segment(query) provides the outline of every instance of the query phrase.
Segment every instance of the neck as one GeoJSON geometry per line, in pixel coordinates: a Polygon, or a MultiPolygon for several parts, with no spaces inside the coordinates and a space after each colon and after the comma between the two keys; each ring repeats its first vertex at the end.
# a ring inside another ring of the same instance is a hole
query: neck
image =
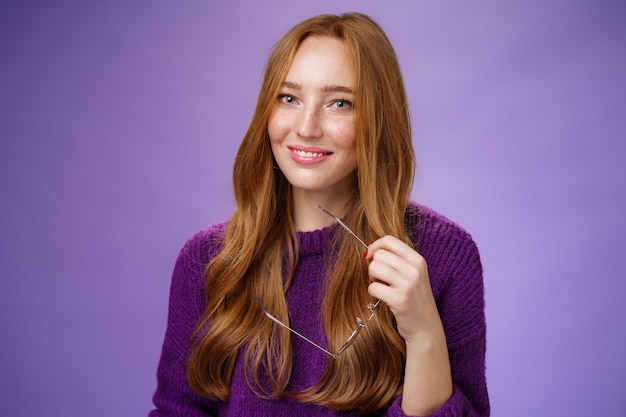
{"type": "Polygon", "coordinates": [[[320,205],[335,215],[341,218],[345,215],[347,205],[349,200],[348,198],[338,199],[334,195],[332,199],[322,194],[305,192],[294,190],[293,199],[294,218],[295,226],[297,231],[312,231],[327,227],[334,223],[334,219],[319,209],[320,205]]]}

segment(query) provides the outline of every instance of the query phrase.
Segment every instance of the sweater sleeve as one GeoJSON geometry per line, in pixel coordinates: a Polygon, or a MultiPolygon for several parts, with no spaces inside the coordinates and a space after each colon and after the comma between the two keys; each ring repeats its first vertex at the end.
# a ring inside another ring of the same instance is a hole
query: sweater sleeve
{"type": "MultiPolygon", "coordinates": [[[[445,331],[452,374],[453,392],[449,400],[433,413],[430,417],[489,417],[490,409],[485,375],[486,329],[484,305],[483,271],[477,246],[469,234],[452,222],[436,214],[426,212],[419,250],[427,260],[432,288],[445,331]]],[[[402,395],[394,400],[385,415],[389,417],[405,416],[401,409],[402,395]]]]}
{"type": "Polygon", "coordinates": [[[180,252],[176,261],[172,276],[169,299],[168,321],[160,359],[157,371],[157,388],[153,397],[153,402],[156,408],[149,413],[149,417],[173,417],[178,416],[195,417],[216,415],[215,404],[200,396],[192,390],[187,381],[186,372],[190,349],[190,340],[196,323],[204,308],[203,273],[211,253],[211,244],[214,240],[215,228],[200,232],[189,239],[180,252]]]}

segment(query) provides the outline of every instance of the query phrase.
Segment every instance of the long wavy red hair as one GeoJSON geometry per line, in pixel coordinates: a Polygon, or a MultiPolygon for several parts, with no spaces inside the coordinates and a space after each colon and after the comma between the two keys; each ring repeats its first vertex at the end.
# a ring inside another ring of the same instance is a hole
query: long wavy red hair
{"type": "MultiPolygon", "coordinates": [[[[233,174],[236,209],[225,233],[222,250],[208,265],[205,272],[207,306],[196,326],[188,369],[188,380],[193,389],[206,398],[225,401],[228,397],[234,364],[239,351],[243,348],[249,385],[259,394],[272,398],[288,395],[338,410],[357,410],[362,413],[374,412],[387,406],[401,390],[403,377],[405,345],[395,328],[392,313],[383,304],[377,311],[377,318],[337,360],[330,359],[321,380],[314,386],[302,392],[286,392],[292,368],[291,337],[287,330],[276,332],[271,320],[265,320],[253,301],[253,294],[262,294],[265,306],[288,324],[288,309],[284,296],[290,280],[283,277],[283,261],[293,270],[297,262],[298,247],[292,214],[291,186],[275,166],[267,129],[269,117],[295,53],[304,39],[311,36],[326,36],[340,39],[345,43],[355,74],[355,97],[354,101],[357,163],[356,188],[349,205],[345,221],[357,234],[370,241],[389,233],[410,244],[405,219],[415,168],[410,128],[410,117],[405,89],[395,51],[381,27],[369,17],[356,12],[341,15],[322,15],[311,18],[293,27],[274,47],[268,59],[255,111],[235,159],[233,174]],[[258,383],[261,373],[269,375],[271,387],[263,387],[258,383]]],[[[325,297],[324,323],[331,351],[341,346],[353,329],[355,317],[364,316],[364,306],[371,301],[367,288],[369,281],[366,264],[352,255],[362,250],[352,238],[336,244],[337,260],[332,269],[330,284],[325,297]]]]}

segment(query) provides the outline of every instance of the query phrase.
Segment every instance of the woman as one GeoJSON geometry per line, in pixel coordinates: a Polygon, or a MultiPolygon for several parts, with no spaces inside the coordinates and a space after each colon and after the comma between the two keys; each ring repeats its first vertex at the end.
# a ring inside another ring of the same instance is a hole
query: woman
{"type": "Polygon", "coordinates": [[[464,230],[428,208],[409,202],[414,166],[407,99],[396,55],[383,30],[365,14],[321,15],[297,24],[276,44],[268,60],[256,109],[235,161],[233,179],[237,206],[231,221],[208,228],[190,239],[180,253],[173,273],[168,324],[158,375],[158,384],[151,416],[205,416],[382,415],[489,416],[489,405],[484,375],[485,327],[481,265],[475,244],[464,230]]]}

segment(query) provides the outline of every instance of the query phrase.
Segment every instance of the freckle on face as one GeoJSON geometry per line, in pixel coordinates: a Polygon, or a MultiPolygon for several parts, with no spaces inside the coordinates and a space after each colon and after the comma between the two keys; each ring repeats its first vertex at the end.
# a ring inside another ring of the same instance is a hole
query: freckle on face
{"type": "Polygon", "coordinates": [[[278,99],[270,117],[268,128],[273,153],[279,167],[293,187],[297,189],[335,194],[336,198],[345,199],[345,195],[350,195],[354,186],[354,172],[356,165],[354,114],[352,106],[345,105],[353,100],[353,71],[343,42],[337,39],[326,37],[312,37],[306,39],[299,48],[289,69],[281,94],[288,94],[293,100],[278,99]],[[307,158],[305,152],[324,155],[307,158]]]}

